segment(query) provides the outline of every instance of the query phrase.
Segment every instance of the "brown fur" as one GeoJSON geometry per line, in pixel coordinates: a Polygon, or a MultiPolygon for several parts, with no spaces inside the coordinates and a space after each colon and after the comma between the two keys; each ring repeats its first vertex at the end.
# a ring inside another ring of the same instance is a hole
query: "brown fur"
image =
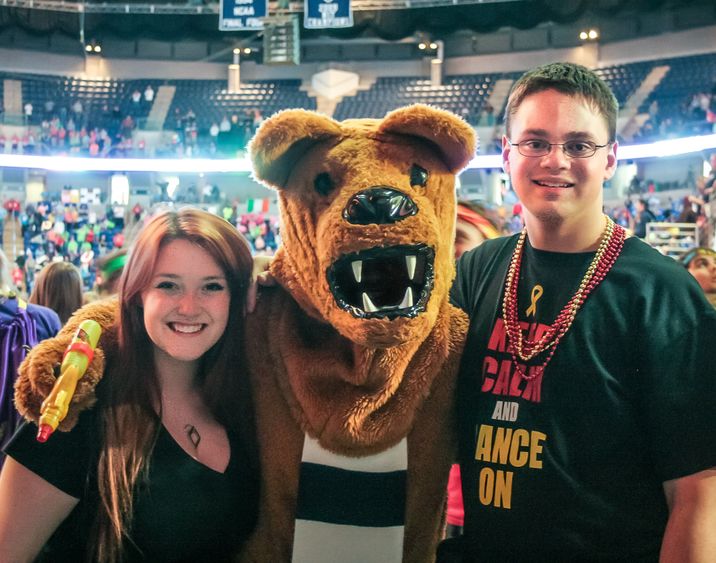
{"type": "Polygon", "coordinates": [[[94,388],[101,378],[104,370],[105,351],[116,347],[116,332],[114,321],[118,309],[116,297],[89,304],[75,313],[55,338],[42,341],[33,349],[20,366],[18,379],[15,384],[15,404],[18,411],[28,420],[35,422],[39,420],[42,401],[49,394],[56,379],[54,368],[59,366],[66,348],[82,320],[91,319],[97,321],[103,329],[94,357],[85,374],[79,381],[66,418],[58,426],[59,431],[69,431],[76,423],[80,412],[93,406],[96,401],[94,394],[94,388]]]}
{"type": "MultiPolygon", "coordinates": [[[[448,303],[448,292],[454,275],[453,248],[455,213],[454,175],[473,157],[476,141],[472,129],[451,113],[418,105],[394,111],[382,120],[350,120],[340,123],[314,112],[287,109],[264,122],[250,146],[256,178],[279,191],[283,242],[270,269],[281,287],[263,290],[258,310],[247,318],[247,351],[254,392],[262,468],[262,486],[259,523],[241,558],[259,563],[290,561],[300,464],[305,432],[316,439],[328,450],[352,457],[377,453],[408,437],[408,483],[403,561],[412,562],[432,561],[442,528],[447,474],[453,453],[452,398],[459,359],[468,325],[467,317],[448,303]],[[423,243],[434,249],[434,285],[424,311],[412,317],[358,319],[338,306],[327,281],[326,270],[341,256],[369,248],[423,243]],[[373,186],[388,186],[412,198],[419,213],[391,224],[351,224],[343,219],[343,211],[355,193],[373,186]],[[418,164],[430,172],[427,186],[412,186],[409,178],[411,165],[418,164]],[[315,176],[325,173],[333,180],[335,189],[323,195],[314,189],[315,176]]],[[[104,327],[112,327],[115,305],[108,303],[83,307],[57,338],[38,345],[23,365],[17,387],[17,405],[28,418],[36,419],[39,405],[54,381],[53,370],[81,318],[96,318],[104,327]]],[[[102,373],[102,354],[99,350],[60,430],[70,429],[81,409],[92,405],[91,389],[102,373]]],[[[101,335],[100,347],[114,346],[112,328],[101,335]]]]}
{"type": "Polygon", "coordinates": [[[408,436],[408,481],[403,561],[432,561],[441,531],[447,473],[452,456],[452,392],[467,325],[466,315],[448,304],[448,291],[454,275],[453,248],[455,213],[454,182],[456,173],[469,162],[476,146],[473,131],[454,115],[421,105],[395,111],[382,120],[350,120],[340,123],[311,112],[296,110],[283,111],[265,122],[250,145],[256,178],[279,191],[283,242],[270,269],[283,288],[264,292],[258,313],[248,318],[248,351],[255,392],[263,477],[261,511],[257,530],[244,553],[244,561],[289,561],[291,553],[297,492],[304,433],[316,438],[324,448],[346,456],[364,456],[382,451],[408,436]],[[338,306],[327,281],[326,272],[339,257],[366,249],[424,242],[435,250],[435,283],[425,311],[413,318],[378,319],[357,318],[338,306]],[[350,224],[342,215],[353,195],[374,186],[390,187],[412,198],[420,212],[393,224],[350,224]],[[430,171],[427,186],[411,186],[409,170],[414,163],[430,171]],[[328,174],[336,184],[329,194],[320,194],[313,187],[318,174],[328,174]]]}

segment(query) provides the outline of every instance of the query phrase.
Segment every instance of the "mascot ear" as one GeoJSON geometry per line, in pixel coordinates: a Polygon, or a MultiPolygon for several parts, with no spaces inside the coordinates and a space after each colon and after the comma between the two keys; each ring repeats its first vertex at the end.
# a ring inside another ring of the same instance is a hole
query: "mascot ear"
{"type": "Polygon", "coordinates": [[[253,167],[255,179],[272,188],[281,189],[285,186],[291,171],[298,160],[314,145],[332,137],[340,137],[341,131],[339,123],[324,115],[309,110],[293,109],[279,112],[263,122],[248,146],[249,153],[253,167]]]}
{"type": "Polygon", "coordinates": [[[462,170],[470,161],[474,157],[477,146],[477,137],[472,127],[460,118],[449,112],[421,104],[416,104],[389,112],[379,127],[381,132],[415,136],[437,145],[444,161],[448,166],[450,173],[455,174],[462,170]]]}

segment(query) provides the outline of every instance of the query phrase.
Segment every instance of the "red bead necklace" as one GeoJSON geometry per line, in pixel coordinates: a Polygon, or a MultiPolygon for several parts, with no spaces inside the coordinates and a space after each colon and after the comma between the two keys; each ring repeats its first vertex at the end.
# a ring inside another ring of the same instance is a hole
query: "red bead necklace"
{"type": "Polygon", "coordinates": [[[520,327],[518,313],[518,283],[524,244],[527,237],[526,228],[522,231],[512,255],[506,279],[502,309],[508,340],[508,347],[517,371],[524,380],[531,380],[541,375],[554,354],[558,344],[569,329],[577,313],[588,296],[601,282],[613,266],[622,249],[626,235],[624,228],[615,223],[606,215],[606,226],[596,253],[575,293],[540,339],[533,341],[525,337],[520,327]],[[519,362],[526,363],[549,348],[549,354],[541,365],[532,367],[529,376],[519,362]]]}

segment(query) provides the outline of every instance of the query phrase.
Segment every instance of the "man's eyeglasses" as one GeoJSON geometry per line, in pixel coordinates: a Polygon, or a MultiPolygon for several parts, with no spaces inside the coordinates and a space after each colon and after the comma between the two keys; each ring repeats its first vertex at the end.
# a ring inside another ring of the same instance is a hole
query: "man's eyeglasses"
{"type": "Polygon", "coordinates": [[[557,146],[561,147],[566,155],[571,158],[588,158],[594,155],[598,149],[609,146],[611,143],[598,145],[593,142],[584,140],[571,140],[564,143],[550,143],[541,139],[531,139],[517,143],[508,142],[512,147],[516,147],[520,154],[527,157],[541,157],[550,154],[552,146],[557,146]]]}

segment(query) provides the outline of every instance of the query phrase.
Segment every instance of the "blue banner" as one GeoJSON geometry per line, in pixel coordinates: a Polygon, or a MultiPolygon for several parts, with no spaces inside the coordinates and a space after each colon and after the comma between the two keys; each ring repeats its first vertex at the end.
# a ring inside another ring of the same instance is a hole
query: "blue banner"
{"type": "Polygon", "coordinates": [[[264,25],[262,19],[267,16],[268,8],[268,0],[221,0],[219,28],[222,31],[249,29],[263,29],[264,25]]]}
{"type": "Polygon", "coordinates": [[[353,18],[350,4],[350,0],[304,0],[304,27],[307,29],[336,28],[349,27],[353,26],[353,18]]]}

